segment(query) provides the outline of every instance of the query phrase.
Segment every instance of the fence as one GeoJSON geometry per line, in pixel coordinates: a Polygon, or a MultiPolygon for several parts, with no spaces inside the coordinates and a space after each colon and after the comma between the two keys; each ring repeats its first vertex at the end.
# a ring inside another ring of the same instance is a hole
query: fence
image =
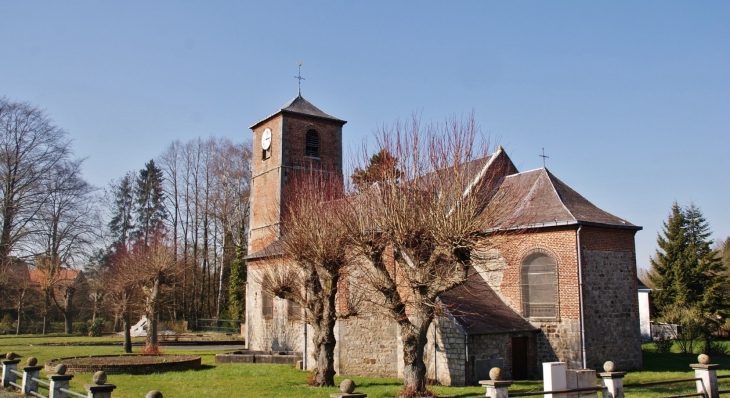
{"type": "Polygon", "coordinates": [[[214,332],[219,332],[239,334],[241,331],[241,320],[223,319],[219,319],[215,318],[213,319],[197,319],[195,326],[195,331],[214,332]]]}
{"type": "MultiPolygon", "coordinates": [[[[48,376],[48,382],[40,378],[40,371],[44,366],[37,366],[37,359],[33,357],[27,359],[26,366],[22,368],[22,372],[18,370],[19,359],[14,359],[14,354],[8,353],[2,363],[2,388],[13,387],[26,396],[32,396],[42,398],[67,398],[71,397],[84,398],[111,398],[115,385],[106,383],[107,377],[103,371],[96,372],[92,378],[93,384],[85,384],[86,394],[80,393],[69,389],[69,382],[75,376],[66,374],[67,366],[59,363],[54,369],[55,373],[48,376]],[[40,394],[41,387],[47,395],[40,394]]],[[[146,393],[146,398],[164,398],[159,391],[154,390],[146,393]]]]}
{"type": "Polygon", "coordinates": [[[703,354],[698,357],[699,363],[689,365],[695,371],[695,377],[691,378],[623,385],[623,379],[627,372],[615,371],[614,365],[610,360],[604,364],[604,372],[598,375],[601,379],[601,385],[595,385],[595,372],[590,370],[582,371],[566,371],[565,362],[543,363],[544,391],[518,392],[510,393],[508,389],[513,382],[499,380],[501,372],[490,372],[490,380],[478,382],[486,388],[486,396],[494,398],[522,397],[543,395],[547,398],[563,398],[573,396],[585,397],[584,393],[601,391],[603,398],[625,398],[624,388],[638,389],[654,386],[694,382],[696,389],[696,393],[682,394],[663,397],[664,398],[698,397],[709,398],[719,398],[720,394],[728,394],[730,390],[719,390],[718,379],[730,378],[730,375],[724,376],[717,376],[718,364],[709,364],[710,358],[703,354]],[[569,384],[565,375],[571,372],[578,373],[573,375],[573,388],[566,388],[569,384]],[[582,376],[579,372],[587,372],[582,376]]]}

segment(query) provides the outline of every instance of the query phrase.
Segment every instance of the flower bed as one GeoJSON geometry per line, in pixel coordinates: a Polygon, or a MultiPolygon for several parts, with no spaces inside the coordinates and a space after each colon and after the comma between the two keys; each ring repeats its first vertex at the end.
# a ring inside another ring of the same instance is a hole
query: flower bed
{"type": "Polygon", "coordinates": [[[201,366],[201,357],[190,355],[152,354],[127,354],[123,355],[102,355],[82,357],[69,357],[52,359],[45,362],[45,370],[51,373],[57,364],[64,363],[67,367],[67,374],[86,373],[93,373],[102,370],[108,374],[142,374],[159,373],[173,371],[199,370],[201,366]]]}

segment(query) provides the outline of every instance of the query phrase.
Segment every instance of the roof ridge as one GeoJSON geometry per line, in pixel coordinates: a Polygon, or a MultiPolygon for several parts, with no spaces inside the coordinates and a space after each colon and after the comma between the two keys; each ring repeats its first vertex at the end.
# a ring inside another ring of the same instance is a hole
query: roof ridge
{"type": "Polygon", "coordinates": [[[558,198],[561,205],[568,213],[572,217],[574,221],[579,221],[573,212],[566,206],[563,198],[560,194],[555,187],[554,181],[551,178],[555,176],[546,168],[543,168],[544,171],[547,176],[547,177],[550,182],[550,186],[558,198]]]}

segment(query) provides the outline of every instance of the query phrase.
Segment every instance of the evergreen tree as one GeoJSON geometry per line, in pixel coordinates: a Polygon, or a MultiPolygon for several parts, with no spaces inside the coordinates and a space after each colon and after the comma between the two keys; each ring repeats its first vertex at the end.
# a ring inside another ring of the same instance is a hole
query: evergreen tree
{"type": "Polygon", "coordinates": [[[398,161],[388,150],[382,149],[371,157],[368,164],[364,170],[359,168],[355,169],[351,178],[358,190],[362,190],[379,181],[390,180],[399,180],[403,173],[397,168],[398,161]]]}
{"type": "Polygon", "coordinates": [[[713,316],[723,316],[726,311],[727,296],[726,292],[728,280],[726,270],[717,251],[712,250],[710,237],[711,233],[708,223],[698,207],[691,203],[685,210],[685,216],[687,223],[688,246],[686,259],[688,264],[693,270],[690,274],[691,289],[695,294],[701,310],[713,316]]]}
{"type": "Polygon", "coordinates": [[[130,235],[134,227],[133,220],[133,215],[135,211],[134,190],[133,186],[135,179],[133,173],[129,173],[112,186],[112,198],[113,214],[108,226],[113,238],[113,247],[118,248],[122,247],[126,248],[129,241],[130,235]]]}
{"type": "Polygon", "coordinates": [[[151,238],[160,234],[164,228],[163,222],[167,216],[164,205],[163,180],[163,174],[161,169],[156,166],[154,160],[150,160],[140,172],[137,179],[136,196],[137,224],[135,236],[138,241],[146,246],[150,243],[151,238]]]}
{"type": "Polygon", "coordinates": [[[685,301],[678,295],[684,291],[683,286],[682,274],[677,272],[683,269],[683,258],[687,244],[685,230],[686,220],[682,208],[675,202],[672,206],[668,220],[664,222],[662,232],[657,239],[658,248],[655,257],[651,259],[652,271],[649,276],[651,281],[656,288],[653,293],[653,302],[661,314],[664,309],[677,301],[685,301]]]}
{"type": "Polygon", "coordinates": [[[652,268],[650,279],[655,285],[654,302],[660,313],[672,307],[696,308],[708,316],[722,316],[726,301],[727,277],[725,268],[717,252],[711,249],[710,231],[709,226],[700,209],[693,204],[684,209],[675,202],[672,207],[669,218],[663,225],[663,230],[657,241],[659,247],[655,257],[651,260],[652,268]]]}
{"type": "Polygon", "coordinates": [[[247,273],[246,250],[245,230],[242,226],[239,230],[238,237],[239,244],[235,248],[235,257],[231,263],[230,269],[229,288],[229,303],[228,312],[233,319],[243,319],[245,312],[245,302],[247,273]]]}

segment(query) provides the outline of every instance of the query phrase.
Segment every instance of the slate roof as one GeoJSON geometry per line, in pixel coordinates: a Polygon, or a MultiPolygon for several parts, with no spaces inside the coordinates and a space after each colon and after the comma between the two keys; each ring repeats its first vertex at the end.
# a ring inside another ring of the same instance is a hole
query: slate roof
{"type": "Polygon", "coordinates": [[[572,225],[581,224],[640,230],[642,228],[600,209],[560,180],[547,170],[543,168],[506,176],[491,204],[493,213],[498,215],[490,230],[546,227],[562,225],[572,225]]]}
{"type": "Polygon", "coordinates": [[[283,255],[284,253],[280,240],[276,240],[264,248],[254,253],[250,254],[245,258],[249,260],[270,257],[283,255]]]}
{"type": "Polygon", "coordinates": [[[526,332],[539,330],[510,308],[492,289],[478,273],[472,271],[465,284],[459,286],[439,296],[442,305],[446,312],[450,314],[460,327],[468,334],[492,334],[526,332]]]}
{"type": "Polygon", "coordinates": [[[262,119],[250,126],[251,130],[252,129],[280,113],[287,113],[296,114],[331,120],[343,124],[347,123],[346,121],[339,119],[324,112],[305,99],[300,94],[294,98],[274,113],[262,119]]]}

